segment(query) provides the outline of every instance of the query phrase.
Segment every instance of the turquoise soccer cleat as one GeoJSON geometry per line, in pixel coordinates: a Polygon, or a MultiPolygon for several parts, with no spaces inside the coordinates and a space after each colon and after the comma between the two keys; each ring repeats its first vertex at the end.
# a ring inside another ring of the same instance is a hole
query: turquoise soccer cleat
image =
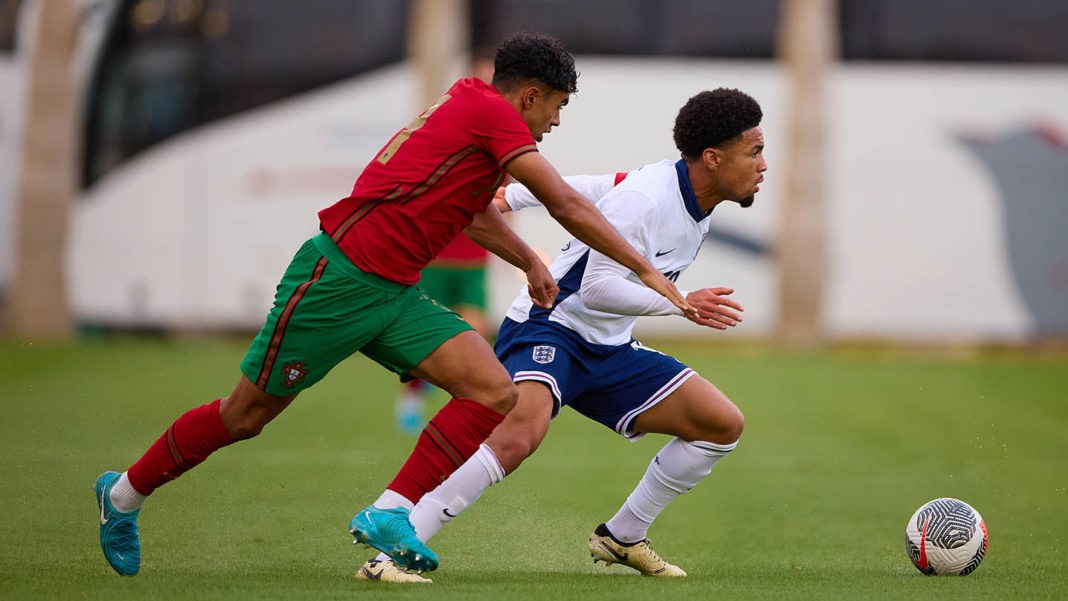
{"type": "Polygon", "coordinates": [[[354,538],[354,543],[361,543],[372,547],[388,555],[397,566],[418,572],[431,571],[437,568],[439,563],[437,555],[418,539],[408,517],[410,511],[404,508],[380,509],[371,505],[357,514],[350,523],[350,531],[354,538]]]}
{"type": "Polygon", "coordinates": [[[109,471],[100,475],[96,481],[94,488],[100,512],[100,544],[105,558],[114,570],[121,575],[132,576],[138,573],[141,561],[141,550],[138,527],[136,520],[139,510],[123,513],[114,508],[109,498],[110,492],[120,475],[118,472],[109,471]]]}

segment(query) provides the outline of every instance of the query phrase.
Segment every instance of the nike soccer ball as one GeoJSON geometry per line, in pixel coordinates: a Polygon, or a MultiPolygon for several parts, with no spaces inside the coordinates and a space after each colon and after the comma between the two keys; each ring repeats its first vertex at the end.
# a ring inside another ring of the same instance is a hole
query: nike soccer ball
{"type": "Polygon", "coordinates": [[[924,504],[911,517],[906,527],[906,548],[909,558],[918,570],[927,575],[967,575],[976,569],[983,559],[987,548],[988,536],[986,526],[980,514],[965,502],[951,498],[939,498],[924,504]]]}

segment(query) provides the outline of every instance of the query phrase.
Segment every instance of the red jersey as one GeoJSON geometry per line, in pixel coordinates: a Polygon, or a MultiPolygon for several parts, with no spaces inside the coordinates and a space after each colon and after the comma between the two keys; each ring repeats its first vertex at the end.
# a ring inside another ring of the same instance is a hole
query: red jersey
{"type": "Polygon", "coordinates": [[[518,111],[491,86],[479,79],[460,79],[434,104],[393,137],[358,177],[350,196],[319,212],[321,227],[360,270],[403,284],[416,284],[420,271],[490,203],[505,174],[503,167],[515,157],[537,150],[536,142],[518,111]]]}

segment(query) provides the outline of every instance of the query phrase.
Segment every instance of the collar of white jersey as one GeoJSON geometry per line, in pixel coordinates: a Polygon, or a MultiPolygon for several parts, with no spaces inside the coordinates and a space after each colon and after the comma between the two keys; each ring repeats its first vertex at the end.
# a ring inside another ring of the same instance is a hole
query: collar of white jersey
{"type": "Polygon", "coordinates": [[[711,210],[704,212],[701,211],[698,205],[697,200],[688,176],[688,169],[684,159],[680,159],[675,164],[680,190],[686,210],[695,222],[700,222],[710,214],[711,210]]]}

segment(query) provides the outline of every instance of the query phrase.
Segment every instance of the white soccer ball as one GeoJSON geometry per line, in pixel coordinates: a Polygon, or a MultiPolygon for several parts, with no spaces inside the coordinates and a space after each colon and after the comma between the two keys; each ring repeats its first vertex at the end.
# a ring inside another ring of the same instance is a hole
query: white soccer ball
{"type": "Polygon", "coordinates": [[[906,527],[906,550],[910,559],[917,569],[927,575],[967,575],[976,569],[983,559],[987,549],[988,535],[985,523],[979,513],[965,502],[951,498],[938,498],[923,505],[912,515],[906,527]]]}

